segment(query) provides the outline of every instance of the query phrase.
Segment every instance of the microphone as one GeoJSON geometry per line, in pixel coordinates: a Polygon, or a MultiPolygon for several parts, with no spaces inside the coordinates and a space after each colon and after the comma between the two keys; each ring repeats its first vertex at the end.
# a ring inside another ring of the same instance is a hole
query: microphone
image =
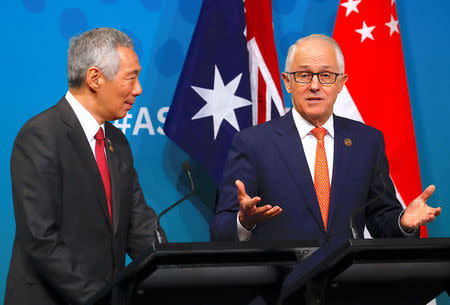
{"type": "Polygon", "coordinates": [[[158,243],[162,243],[163,242],[163,238],[159,230],[161,217],[172,209],[179,204],[185,200],[189,197],[194,193],[194,182],[191,175],[189,162],[185,161],[182,163],[182,167],[184,171],[187,175],[189,179],[191,189],[189,193],[185,195],[173,204],[161,212],[158,216],[155,222],[155,226],[154,230],[156,234],[158,242],[158,243]]]}
{"type": "Polygon", "coordinates": [[[366,207],[382,197],[387,191],[386,185],[381,171],[377,164],[375,170],[375,174],[379,176],[383,186],[383,191],[379,193],[378,194],[377,196],[371,199],[363,205],[360,207],[356,207],[352,212],[349,219],[349,223],[352,233],[353,239],[359,239],[358,234],[353,222],[353,218],[362,210],[366,208],[366,207]]]}

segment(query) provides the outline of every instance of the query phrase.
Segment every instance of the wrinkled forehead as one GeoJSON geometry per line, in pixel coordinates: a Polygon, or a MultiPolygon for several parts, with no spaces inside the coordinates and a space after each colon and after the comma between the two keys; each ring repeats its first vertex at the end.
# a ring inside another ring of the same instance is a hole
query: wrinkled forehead
{"type": "Polygon", "coordinates": [[[301,69],[314,70],[327,70],[338,71],[338,65],[336,53],[334,46],[329,42],[322,40],[316,39],[314,40],[306,40],[299,43],[296,47],[292,62],[291,63],[291,68],[293,71],[301,69]]]}
{"type": "Polygon", "coordinates": [[[127,73],[135,72],[139,72],[141,70],[141,66],[140,66],[138,57],[134,50],[130,48],[126,47],[119,46],[117,49],[118,51],[120,62],[119,66],[119,70],[120,70],[127,73]]]}

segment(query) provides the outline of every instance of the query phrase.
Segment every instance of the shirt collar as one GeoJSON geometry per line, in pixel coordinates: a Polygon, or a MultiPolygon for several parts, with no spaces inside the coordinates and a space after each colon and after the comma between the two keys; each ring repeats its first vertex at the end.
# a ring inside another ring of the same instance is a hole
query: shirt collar
{"type": "MultiPolygon", "coordinates": [[[[292,112],[295,125],[301,138],[302,139],[312,131],[315,127],[314,125],[313,125],[301,116],[293,106],[292,108],[292,112]]],[[[326,122],[326,123],[321,126],[327,129],[327,134],[329,134],[333,139],[334,137],[334,119],[332,114],[329,119],[326,122]]]]}
{"type": "Polygon", "coordinates": [[[65,97],[68,102],[72,108],[81,125],[84,132],[89,142],[93,139],[95,135],[98,131],[100,126],[105,133],[104,123],[100,125],[98,123],[91,113],[80,104],[77,100],[71,93],[70,91],[67,91],[65,97]]]}

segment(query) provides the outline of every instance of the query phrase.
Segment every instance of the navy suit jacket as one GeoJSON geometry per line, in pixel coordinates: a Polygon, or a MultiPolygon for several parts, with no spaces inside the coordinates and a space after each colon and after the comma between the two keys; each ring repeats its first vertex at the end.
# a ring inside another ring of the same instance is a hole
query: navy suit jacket
{"type": "Polygon", "coordinates": [[[268,204],[280,206],[283,210],[281,214],[261,224],[257,225],[252,233],[251,240],[314,240],[339,242],[351,237],[349,222],[350,215],[369,200],[384,190],[383,183],[380,176],[376,174],[376,166],[380,170],[386,185],[386,193],[379,199],[360,211],[355,221],[359,234],[363,234],[365,221],[369,231],[373,237],[404,237],[398,225],[398,218],[403,208],[396,198],[393,184],[389,177],[389,171],[382,132],[356,121],[334,116],[334,160],[327,230],[324,227],[312,179],[300,138],[291,112],[277,119],[242,131],[235,135],[228,159],[220,192],[216,213],[210,225],[211,240],[238,240],[236,219],[239,208],[235,180],[240,179],[245,185],[247,194],[252,197],[259,195],[262,199],[260,205],[268,204]],[[344,143],[345,139],[351,139],[351,146],[344,143]]]}

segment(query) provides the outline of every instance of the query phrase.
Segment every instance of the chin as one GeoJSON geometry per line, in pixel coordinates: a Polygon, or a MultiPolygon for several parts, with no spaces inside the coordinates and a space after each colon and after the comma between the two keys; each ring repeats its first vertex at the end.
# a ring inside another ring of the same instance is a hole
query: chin
{"type": "Polygon", "coordinates": [[[315,109],[306,113],[308,117],[315,119],[319,119],[327,116],[327,114],[323,111],[318,110],[320,109],[315,109]]]}
{"type": "Polygon", "coordinates": [[[322,122],[320,123],[323,124],[328,120],[329,116],[329,115],[322,112],[321,113],[313,112],[309,112],[311,113],[307,113],[308,121],[318,122],[322,122]]]}
{"type": "Polygon", "coordinates": [[[109,121],[113,121],[117,120],[122,119],[125,117],[128,112],[128,111],[124,112],[123,112],[115,114],[114,115],[109,121]]]}

